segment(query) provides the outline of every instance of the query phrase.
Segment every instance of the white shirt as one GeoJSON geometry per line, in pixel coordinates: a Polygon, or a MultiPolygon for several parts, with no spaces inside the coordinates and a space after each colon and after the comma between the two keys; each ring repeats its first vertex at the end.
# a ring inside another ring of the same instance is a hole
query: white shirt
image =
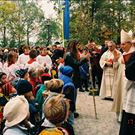
{"type": "Polygon", "coordinates": [[[51,69],[52,65],[52,61],[49,55],[43,56],[42,55],[38,55],[37,58],[37,62],[42,65],[46,64],[46,67],[49,69],[51,69]]]}
{"type": "Polygon", "coordinates": [[[24,53],[20,55],[19,55],[17,63],[20,68],[24,68],[27,63],[28,62],[30,58],[29,59],[29,55],[25,55],[24,53]]]}
{"type": "Polygon", "coordinates": [[[7,75],[8,80],[11,81],[15,78],[16,78],[16,71],[20,69],[18,65],[15,63],[16,64],[11,64],[9,67],[7,62],[6,64],[5,62],[3,69],[3,73],[4,71],[7,75]]]}
{"type": "Polygon", "coordinates": [[[37,69],[43,67],[36,61],[32,62],[31,64],[27,63],[25,66],[26,69],[27,67],[30,71],[32,69],[37,69]]]}

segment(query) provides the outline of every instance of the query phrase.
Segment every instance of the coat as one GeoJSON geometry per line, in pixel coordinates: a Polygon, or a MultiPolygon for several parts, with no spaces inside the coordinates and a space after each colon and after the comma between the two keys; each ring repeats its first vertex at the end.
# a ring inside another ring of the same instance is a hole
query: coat
{"type": "Polygon", "coordinates": [[[18,125],[11,127],[5,127],[3,131],[3,135],[28,135],[28,132],[26,128],[24,127],[22,127],[18,125]]]}
{"type": "Polygon", "coordinates": [[[80,88],[81,83],[80,82],[81,80],[80,75],[80,71],[79,67],[88,61],[86,58],[80,59],[82,60],[77,60],[73,55],[71,52],[67,52],[65,55],[64,59],[65,65],[66,67],[66,65],[70,66],[74,69],[73,82],[76,88],[80,88]]]}
{"type": "Polygon", "coordinates": [[[126,84],[125,91],[126,91],[124,99],[123,108],[124,111],[125,109],[125,112],[130,113],[135,115],[135,84],[134,75],[135,71],[134,70],[135,66],[134,61],[135,61],[135,57],[134,53],[135,51],[135,47],[133,46],[132,46],[129,51],[128,54],[132,52],[133,54],[126,63],[126,65],[125,74],[127,79],[126,84]]]}

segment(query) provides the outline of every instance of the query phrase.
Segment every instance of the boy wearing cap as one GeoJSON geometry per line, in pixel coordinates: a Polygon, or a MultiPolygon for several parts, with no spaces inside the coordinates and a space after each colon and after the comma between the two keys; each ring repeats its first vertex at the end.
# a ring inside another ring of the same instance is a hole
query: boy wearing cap
{"type": "Polygon", "coordinates": [[[25,135],[29,133],[28,131],[30,128],[31,127],[29,123],[28,124],[29,112],[29,106],[28,102],[25,98],[24,96],[18,96],[13,98],[5,105],[4,110],[4,118],[6,119],[4,131],[3,129],[3,135],[25,135]]]}
{"type": "Polygon", "coordinates": [[[39,111],[38,104],[35,99],[32,92],[32,85],[26,80],[23,79],[19,81],[16,87],[16,88],[18,95],[24,95],[28,102],[29,102],[30,112],[30,122],[35,125],[36,125],[36,123],[39,118],[39,113],[38,115],[39,111]]]}
{"type": "Polygon", "coordinates": [[[71,113],[68,119],[68,121],[72,126],[74,122],[74,114],[75,110],[76,106],[75,108],[76,101],[77,91],[74,84],[72,80],[73,70],[73,68],[69,66],[65,66],[60,68],[60,73],[61,73],[59,78],[64,82],[64,84],[62,92],[65,96],[65,98],[69,99],[70,101],[70,109],[71,113]]]}

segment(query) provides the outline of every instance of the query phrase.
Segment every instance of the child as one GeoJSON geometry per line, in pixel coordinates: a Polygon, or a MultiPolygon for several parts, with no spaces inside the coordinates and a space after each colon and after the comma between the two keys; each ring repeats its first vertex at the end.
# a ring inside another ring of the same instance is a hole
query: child
{"type": "Polygon", "coordinates": [[[72,126],[67,123],[68,124],[64,124],[68,117],[69,109],[69,102],[63,98],[64,97],[60,94],[56,95],[54,95],[50,97],[47,98],[45,102],[43,110],[44,112],[45,117],[44,121],[42,125],[42,129],[43,129],[40,133],[39,135],[46,135],[47,133],[51,135],[54,134],[58,134],[62,135],[60,134],[67,135],[74,135],[74,131],[72,126]]]}
{"type": "Polygon", "coordinates": [[[41,113],[40,113],[42,116],[42,106],[44,102],[44,99],[43,92],[45,92],[46,88],[44,84],[45,81],[51,80],[51,77],[49,73],[45,73],[41,75],[42,84],[40,84],[40,88],[37,90],[36,95],[36,100],[39,105],[39,109],[41,113]]]}
{"type": "Polygon", "coordinates": [[[68,119],[68,121],[72,126],[74,122],[74,115],[76,103],[77,90],[76,89],[72,79],[73,72],[73,68],[69,66],[65,66],[60,68],[60,72],[61,74],[59,78],[62,80],[63,80],[64,84],[62,92],[65,96],[65,98],[69,99],[70,101],[70,115],[68,119]]]}
{"type": "Polygon", "coordinates": [[[39,116],[38,112],[39,114],[38,104],[35,99],[32,92],[32,86],[28,81],[23,79],[22,81],[21,79],[18,83],[16,87],[18,95],[24,95],[25,97],[29,103],[30,110],[29,108],[30,112],[30,122],[35,125],[36,125],[36,122],[39,121],[39,116]]]}
{"type": "Polygon", "coordinates": [[[4,118],[6,119],[5,126],[5,127],[3,131],[3,135],[24,135],[29,134],[29,131],[31,127],[28,121],[29,115],[29,106],[28,102],[25,98],[24,96],[17,96],[13,98],[5,105],[4,110],[4,118]]]}

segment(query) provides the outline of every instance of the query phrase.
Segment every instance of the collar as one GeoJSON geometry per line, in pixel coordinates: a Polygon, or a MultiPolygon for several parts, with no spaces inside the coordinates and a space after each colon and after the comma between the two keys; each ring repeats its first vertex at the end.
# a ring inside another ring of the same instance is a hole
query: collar
{"type": "Polygon", "coordinates": [[[12,63],[8,63],[7,67],[8,66],[9,67],[13,64],[15,64],[13,61],[12,63]]]}
{"type": "Polygon", "coordinates": [[[24,53],[24,55],[29,55],[29,53],[24,53]]]}
{"type": "Polygon", "coordinates": [[[123,55],[129,54],[134,52],[135,50],[135,46],[133,45],[132,45],[128,52],[124,52],[123,55]]]}
{"type": "Polygon", "coordinates": [[[47,127],[52,128],[57,127],[55,125],[50,122],[50,121],[45,118],[43,123],[42,124],[43,127],[47,127]]]}
{"type": "Polygon", "coordinates": [[[42,56],[46,56],[48,54],[39,54],[42,56]]]}
{"type": "Polygon", "coordinates": [[[35,57],[34,59],[30,59],[28,62],[28,64],[31,64],[36,61],[35,57]]]}

